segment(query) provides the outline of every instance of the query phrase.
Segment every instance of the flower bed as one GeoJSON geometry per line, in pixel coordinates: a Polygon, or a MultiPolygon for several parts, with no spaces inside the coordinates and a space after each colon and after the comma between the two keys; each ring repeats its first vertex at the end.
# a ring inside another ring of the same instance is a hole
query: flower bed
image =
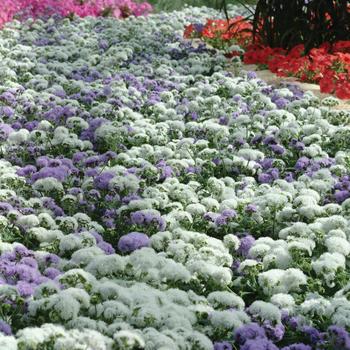
{"type": "Polygon", "coordinates": [[[329,43],[325,43],[318,48],[312,49],[308,55],[304,55],[304,45],[298,45],[288,52],[280,48],[272,48],[259,44],[252,44],[252,26],[241,17],[232,18],[228,23],[226,20],[208,20],[205,25],[190,25],[185,28],[184,38],[200,38],[214,47],[226,50],[228,57],[241,56],[245,64],[257,64],[264,69],[268,68],[272,72],[282,77],[286,77],[290,76],[297,77],[300,81],[319,84],[321,92],[334,94],[341,99],[350,99],[350,41],[342,41],[336,42],[332,47],[329,43]],[[238,44],[240,47],[233,47],[238,44]]]}
{"type": "Polygon", "coordinates": [[[99,350],[110,349],[184,349],[299,350],[349,348],[350,309],[348,264],[350,251],[350,163],[348,114],[328,108],[335,103],[333,97],[321,101],[293,86],[275,89],[244,70],[237,77],[226,71],[228,63],[225,56],[200,45],[196,48],[182,38],[184,24],[207,17],[213,10],[189,8],[184,11],[116,21],[108,18],[54,19],[10,23],[0,33],[0,138],[1,142],[0,179],[0,349],[41,349],[99,350]]]}
{"type": "Polygon", "coordinates": [[[91,16],[106,16],[110,15],[117,18],[124,18],[131,15],[138,16],[147,14],[152,11],[152,6],[146,2],[139,3],[132,0],[2,0],[0,4],[0,27],[15,18],[18,19],[23,20],[31,18],[39,18],[45,16],[59,15],[65,17],[75,15],[82,17],[91,16]]]}

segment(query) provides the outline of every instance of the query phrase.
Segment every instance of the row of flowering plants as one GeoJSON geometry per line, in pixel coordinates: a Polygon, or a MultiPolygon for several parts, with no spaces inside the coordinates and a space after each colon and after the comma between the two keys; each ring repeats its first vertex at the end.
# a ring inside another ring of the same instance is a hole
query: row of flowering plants
{"type": "Polygon", "coordinates": [[[152,6],[147,2],[138,3],[132,0],[2,0],[0,3],[0,28],[6,23],[14,19],[24,20],[30,18],[34,19],[44,17],[48,17],[54,15],[58,15],[66,17],[76,15],[81,17],[90,16],[112,16],[118,18],[124,18],[133,15],[135,16],[146,15],[151,12],[152,6]]]}
{"type": "Polygon", "coordinates": [[[256,64],[263,69],[268,69],[279,76],[287,77],[292,76],[298,78],[300,81],[319,84],[321,92],[334,94],[341,99],[350,99],[350,41],[339,41],[333,44],[326,42],[317,48],[313,48],[306,54],[304,45],[300,44],[288,50],[279,47],[273,48],[259,43],[253,43],[253,28],[250,22],[246,21],[243,17],[239,16],[228,20],[222,19],[215,20],[209,19],[204,25],[198,24],[191,24],[186,26],[184,34],[185,38],[199,38],[216,48],[226,50],[227,57],[240,56],[245,64],[256,64]]]}
{"type": "MultiPolygon", "coordinates": [[[[190,8],[177,12],[116,20],[109,18],[53,18],[7,23],[0,36],[0,349],[13,350],[171,350],[321,350],[350,349],[350,278],[348,270],[350,253],[350,129],[347,114],[328,108],[337,102],[333,97],[322,101],[294,86],[275,88],[258,79],[253,72],[227,73],[227,57],[202,45],[195,46],[182,39],[184,24],[209,17],[213,10],[190,8]]],[[[242,14],[237,6],[234,13],[242,14]]]]}

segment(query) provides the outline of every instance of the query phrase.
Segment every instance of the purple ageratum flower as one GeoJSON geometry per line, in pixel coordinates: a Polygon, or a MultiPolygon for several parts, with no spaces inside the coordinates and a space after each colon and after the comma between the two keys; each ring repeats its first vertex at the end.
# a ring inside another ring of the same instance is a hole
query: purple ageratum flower
{"type": "Polygon", "coordinates": [[[85,152],[78,152],[74,153],[74,154],[72,158],[73,163],[78,163],[85,159],[87,157],[87,153],[85,152]]]}
{"type": "Polygon", "coordinates": [[[98,176],[99,172],[100,171],[96,168],[89,168],[85,171],[85,175],[89,177],[94,177],[98,176]]]}
{"type": "Polygon", "coordinates": [[[279,350],[279,348],[275,345],[271,341],[266,338],[257,338],[255,339],[247,340],[240,348],[240,350],[279,350]]]}
{"type": "Polygon", "coordinates": [[[334,197],[337,203],[340,204],[350,197],[350,192],[345,190],[340,190],[342,191],[336,191],[334,195],[334,197]]]}
{"type": "Polygon", "coordinates": [[[36,269],[38,268],[38,264],[36,260],[34,258],[30,257],[24,257],[20,260],[20,264],[21,263],[28,266],[36,269]]]}
{"type": "Polygon", "coordinates": [[[106,190],[108,189],[109,183],[111,179],[115,176],[114,173],[106,171],[94,178],[94,185],[97,189],[106,190]]]}
{"type": "Polygon", "coordinates": [[[65,181],[65,179],[69,176],[70,172],[69,168],[65,166],[59,166],[55,167],[44,167],[37,172],[32,175],[31,180],[33,183],[39,179],[50,177],[54,178],[61,182],[65,181]]]}
{"type": "Polygon", "coordinates": [[[301,170],[306,168],[310,163],[310,162],[309,158],[305,157],[302,157],[298,159],[295,165],[295,169],[297,170],[301,170]]]}
{"type": "Polygon", "coordinates": [[[305,149],[305,144],[303,142],[299,141],[296,139],[292,139],[291,143],[290,141],[290,146],[295,149],[299,151],[301,151],[305,149]]]}
{"type": "Polygon", "coordinates": [[[262,166],[264,170],[266,170],[272,167],[273,165],[274,159],[272,158],[266,158],[260,161],[260,165],[262,166]]]}
{"type": "Polygon", "coordinates": [[[277,145],[271,145],[269,146],[270,148],[275,154],[280,155],[284,154],[285,152],[285,150],[283,146],[279,145],[275,144],[277,145]]]}
{"type": "Polygon", "coordinates": [[[292,344],[288,346],[281,348],[281,350],[312,350],[312,347],[303,343],[294,343],[296,344],[292,344]]]}
{"type": "Polygon", "coordinates": [[[285,332],[285,328],[282,324],[278,324],[274,326],[269,321],[265,321],[263,325],[264,328],[269,339],[273,340],[275,342],[282,340],[285,332]]]}
{"type": "Polygon", "coordinates": [[[279,170],[276,168],[271,168],[268,172],[270,176],[271,176],[273,180],[277,180],[279,177],[279,170]]]}
{"type": "Polygon", "coordinates": [[[241,345],[245,344],[248,340],[261,339],[262,339],[266,338],[266,334],[264,328],[263,328],[256,323],[249,323],[238,328],[234,333],[234,338],[237,343],[241,345]]]}
{"type": "Polygon", "coordinates": [[[328,327],[328,331],[329,339],[331,343],[334,347],[336,349],[349,350],[350,348],[350,338],[349,334],[344,328],[337,326],[333,325],[333,326],[328,327]]]}
{"type": "Polygon", "coordinates": [[[199,34],[201,34],[205,26],[203,24],[199,23],[195,23],[193,24],[195,31],[199,34]]]}
{"type": "Polygon", "coordinates": [[[273,102],[276,104],[277,108],[282,109],[284,109],[287,105],[290,102],[287,99],[283,98],[279,98],[275,101],[273,102]]]}
{"type": "Polygon", "coordinates": [[[43,275],[52,280],[53,280],[62,273],[61,271],[55,268],[51,267],[47,268],[43,271],[43,275]]]}
{"type": "Polygon", "coordinates": [[[255,135],[251,141],[251,143],[255,145],[256,144],[260,143],[263,139],[263,136],[261,135],[256,135],[256,137],[255,135]]]}
{"type": "Polygon", "coordinates": [[[114,159],[118,156],[117,155],[115,152],[111,151],[107,151],[107,152],[101,155],[100,157],[100,161],[104,163],[106,163],[110,160],[114,159]]]}
{"type": "Polygon", "coordinates": [[[32,295],[33,295],[36,285],[34,284],[23,281],[18,281],[16,287],[19,294],[23,297],[28,297],[32,295]]]}
{"type": "Polygon", "coordinates": [[[17,255],[23,257],[29,257],[34,255],[34,252],[30,250],[24,246],[23,246],[20,245],[15,247],[14,252],[17,255]]]}
{"type": "Polygon", "coordinates": [[[256,79],[257,77],[257,73],[253,71],[248,71],[247,74],[247,78],[250,79],[256,79]]]}
{"type": "Polygon", "coordinates": [[[140,211],[136,211],[136,212],[131,213],[130,218],[131,218],[131,222],[136,225],[141,225],[145,222],[145,218],[144,214],[140,211]]]}
{"type": "Polygon", "coordinates": [[[216,217],[215,221],[215,225],[218,226],[223,226],[227,224],[227,220],[228,218],[222,215],[218,215],[220,216],[216,217]]]}
{"type": "Polygon", "coordinates": [[[232,350],[232,346],[229,342],[225,341],[221,342],[215,342],[214,345],[214,350],[232,350]]]}
{"type": "Polygon", "coordinates": [[[18,121],[17,121],[12,124],[11,125],[12,128],[16,130],[18,130],[22,128],[22,124],[18,121]]]}
{"type": "Polygon", "coordinates": [[[45,256],[45,262],[48,264],[58,264],[60,261],[61,260],[59,256],[55,254],[50,253],[45,256]]]}
{"type": "Polygon", "coordinates": [[[160,178],[162,179],[166,179],[167,178],[172,177],[173,173],[173,170],[171,166],[165,165],[165,166],[160,169],[162,169],[162,173],[160,178]]]}
{"type": "Polygon", "coordinates": [[[244,257],[247,257],[250,249],[253,245],[255,243],[255,239],[254,237],[250,235],[246,235],[240,239],[240,245],[238,250],[236,251],[244,257]]]}
{"type": "Polygon", "coordinates": [[[272,145],[277,143],[276,138],[275,140],[275,136],[271,135],[267,136],[263,141],[263,144],[266,145],[272,145]]]}
{"type": "Polygon", "coordinates": [[[294,181],[293,173],[289,172],[287,172],[285,176],[285,180],[290,183],[294,181]]]}
{"type": "Polygon", "coordinates": [[[16,171],[17,175],[22,176],[29,176],[36,172],[37,172],[37,168],[35,166],[31,165],[26,165],[25,167],[21,168],[16,171]]]}
{"type": "Polygon", "coordinates": [[[9,212],[11,210],[13,210],[13,206],[11,204],[4,202],[0,202],[0,213],[3,213],[1,214],[9,212]]]}
{"type": "Polygon", "coordinates": [[[50,159],[46,156],[41,156],[36,159],[36,163],[37,167],[43,168],[41,167],[47,167],[49,165],[49,161],[50,159]]]}
{"type": "Polygon", "coordinates": [[[309,337],[310,341],[315,344],[323,340],[324,334],[323,334],[316,329],[315,327],[309,326],[303,326],[301,329],[302,332],[309,337]]]}
{"type": "Polygon", "coordinates": [[[266,173],[262,173],[258,175],[258,182],[264,184],[271,183],[273,180],[272,176],[269,174],[266,173]]]}
{"type": "Polygon", "coordinates": [[[235,259],[232,264],[231,266],[231,270],[234,271],[236,271],[239,267],[241,263],[239,259],[235,259]]]}
{"type": "Polygon", "coordinates": [[[137,232],[132,232],[122,236],[119,240],[118,245],[118,249],[122,252],[124,253],[131,252],[138,249],[149,246],[150,242],[149,238],[146,234],[137,232]]]}
{"type": "Polygon", "coordinates": [[[221,116],[219,119],[219,124],[222,125],[227,125],[228,123],[228,118],[225,116],[221,116]]]}
{"type": "MultiPolygon", "coordinates": [[[[123,197],[122,198],[122,203],[126,205],[130,203],[130,202],[134,200],[138,200],[142,198],[139,195],[135,194],[129,194],[123,197]]],[[[118,202],[119,200],[120,202],[120,197],[117,193],[114,197],[114,201],[118,202]]]]}
{"type": "Polygon", "coordinates": [[[95,167],[99,165],[100,161],[99,157],[97,156],[91,156],[87,158],[84,161],[85,166],[90,167],[95,167]]]}
{"type": "Polygon", "coordinates": [[[102,241],[98,243],[97,246],[107,254],[105,255],[110,255],[115,253],[115,250],[111,244],[104,241],[102,241]]]}
{"type": "Polygon", "coordinates": [[[221,214],[223,214],[221,215],[227,218],[235,218],[237,215],[236,211],[232,209],[226,209],[224,210],[223,210],[221,214]]]}
{"type": "Polygon", "coordinates": [[[13,116],[14,112],[13,108],[12,108],[9,106],[4,106],[0,108],[0,113],[6,117],[9,118],[13,116]]]}
{"type": "Polygon", "coordinates": [[[5,140],[6,140],[9,135],[13,132],[14,132],[14,130],[11,126],[7,124],[1,123],[0,126],[0,139],[5,140]]]}
{"type": "Polygon", "coordinates": [[[246,212],[249,213],[253,213],[257,212],[257,206],[254,204],[248,204],[245,209],[246,212]]]}
{"type": "Polygon", "coordinates": [[[10,325],[4,321],[2,320],[0,320],[0,332],[1,332],[6,335],[12,335],[12,331],[10,325]]]}

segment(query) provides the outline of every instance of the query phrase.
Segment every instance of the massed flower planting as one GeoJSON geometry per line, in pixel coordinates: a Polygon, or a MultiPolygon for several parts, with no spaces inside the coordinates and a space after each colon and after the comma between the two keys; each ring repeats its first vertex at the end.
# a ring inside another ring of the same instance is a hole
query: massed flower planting
{"type": "MultiPolygon", "coordinates": [[[[10,23],[0,33],[0,114],[1,118],[0,207],[1,240],[0,245],[0,349],[150,349],[278,349],[349,348],[349,317],[350,313],[348,259],[350,253],[349,232],[350,189],[349,184],[349,130],[346,113],[328,108],[336,102],[331,98],[321,101],[293,86],[274,88],[257,79],[254,72],[226,73],[227,57],[202,45],[195,47],[182,39],[184,25],[208,16],[211,10],[190,8],[183,11],[117,21],[109,18],[55,19],[10,23]]],[[[241,8],[234,8],[234,14],[242,14],[241,8]]]]}

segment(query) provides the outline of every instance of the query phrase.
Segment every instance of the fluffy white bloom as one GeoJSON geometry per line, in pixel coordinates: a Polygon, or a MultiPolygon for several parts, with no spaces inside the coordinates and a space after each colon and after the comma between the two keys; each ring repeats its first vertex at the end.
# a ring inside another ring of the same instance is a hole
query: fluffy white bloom
{"type": "Polygon", "coordinates": [[[318,295],[309,295],[301,305],[300,303],[300,309],[302,313],[306,315],[310,315],[319,317],[326,316],[324,317],[328,317],[330,316],[331,308],[331,302],[325,298],[318,295]]]}
{"type": "Polygon", "coordinates": [[[39,221],[38,217],[35,215],[32,214],[28,215],[24,215],[18,218],[17,221],[18,224],[23,226],[27,228],[38,226],[40,222],[39,221]]]}
{"type": "Polygon", "coordinates": [[[257,266],[259,264],[256,260],[250,259],[246,259],[242,261],[238,269],[238,272],[243,272],[247,269],[257,266]]]}
{"type": "Polygon", "coordinates": [[[18,145],[27,141],[29,137],[30,133],[27,129],[20,129],[19,131],[15,131],[10,134],[8,138],[8,141],[13,144],[18,145]]]}
{"type": "Polygon", "coordinates": [[[283,293],[277,293],[272,296],[270,300],[271,303],[277,306],[281,309],[285,309],[292,312],[295,306],[295,301],[292,295],[283,293]]]}
{"type": "Polygon", "coordinates": [[[281,312],[278,307],[270,303],[258,300],[258,301],[253,302],[248,309],[250,314],[263,320],[268,320],[272,322],[279,323],[281,322],[281,312]]]}
{"type": "Polygon", "coordinates": [[[307,284],[307,280],[306,275],[299,269],[291,268],[286,270],[273,269],[260,273],[258,279],[259,284],[264,290],[265,294],[270,295],[277,293],[288,293],[291,291],[298,291],[301,285],[307,284]]]}
{"type": "Polygon", "coordinates": [[[316,274],[321,275],[325,278],[327,285],[332,286],[336,271],[340,268],[345,269],[345,259],[344,255],[334,252],[336,253],[324,253],[316,260],[312,262],[312,267],[316,274]]]}
{"type": "Polygon", "coordinates": [[[238,296],[234,293],[232,293],[224,291],[217,291],[209,294],[207,298],[210,304],[211,304],[216,308],[220,307],[221,308],[236,308],[242,310],[244,309],[245,304],[242,298],[238,296]]]}
{"type": "Polygon", "coordinates": [[[9,350],[18,350],[16,338],[12,336],[5,336],[5,335],[1,333],[0,336],[0,349],[9,350]]]}
{"type": "Polygon", "coordinates": [[[325,244],[327,248],[330,253],[339,253],[347,257],[350,253],[350,244],[345,238],[334,236],[332,236],[327,238],[326,237],[325,244]]]}
{"type": "Polygon", "coordinates": [[[55,178],[51,177],[47,177],[47,178],[38,179],[33,185],[33,189],[34,189],[41,192],[59,192],[63,191],[63,185],[55,178]]]}
{"type": "Polygon", "coordinates": [[[116,332],[113,336],[113,338],[118,346],[123,349],[129,349],[142,348],[145,346],[145,342],[138,332],[129,330],[123,330],[116,332]]]}
{"type": "Polygon", "coordinates": [[[331,312],[332,316],[331,317],[332,323],[337,325],[341,327],[348,328],[350,325],[350,303],[347,298],[343,297],[339,297],[341,298],[334,298],[331,302],[331,312]]]}
{"type": "Polygon", "coordinates": [[[240,245],[240,241],[238,237],[232,234],[229,234],[224,236],[223,241],[224,245],[229,249],[237,250],[238,249],[240,245]]]}
{"type": "Polygon", "coordinates": [[[223,311],[214,311],[210,316],[210,322],[214,328],[220,328],[226,330],[234,330],[240,327],[244,324],[250,322],[250,318],[249,317],[246,313],[242,311],[230,310],[227,310],[223,311]]]}

